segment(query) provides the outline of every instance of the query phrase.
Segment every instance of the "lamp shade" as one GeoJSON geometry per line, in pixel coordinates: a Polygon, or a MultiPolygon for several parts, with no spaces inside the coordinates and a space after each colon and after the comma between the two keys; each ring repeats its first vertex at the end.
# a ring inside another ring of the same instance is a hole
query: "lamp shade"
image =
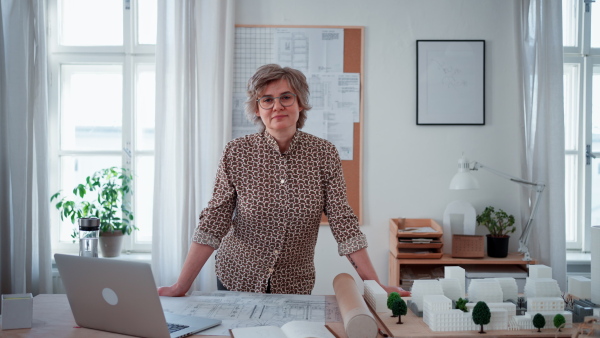
{"type": "Polygon", "coordinates": [[[469,162],[466,158],[462,157],[458,161],[458,171],[452,179],[450,184],[449,189],[454,190],[458,190],[479,189],[479,184],[477,180],[470,172],[469,162]]]}

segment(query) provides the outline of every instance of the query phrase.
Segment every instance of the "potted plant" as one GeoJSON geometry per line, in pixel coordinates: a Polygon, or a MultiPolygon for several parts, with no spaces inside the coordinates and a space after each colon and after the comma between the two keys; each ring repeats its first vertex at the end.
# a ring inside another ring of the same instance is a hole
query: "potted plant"
{"type": "MultiPolygon", "coordinates": [[[[131,186],[133,177],[129,170],[124,168],[111,167],[97,171],[86,178],[84,182],[79,184],[72,190],[73,197],[62,196],[62,190],[51,196],[50,201],[58,200],[56,207],[60,212],[61,220],[68,219],[74,224],[77,219],[85,217],[96,217],[100,219],[100,247],[104,257],[115,257],[120,255],[123,235],[129,234],[138,229],[132,223],[134,217],[127,202],[127,195],[131,193],[131,186]]],[[[78,237],[78,228],[71,235],[74,239],[78,237]]]]}
{"type": "Polygon", "coordinates": [[[487,244],[488,256],[502,258],[508,255],[509,234],[514,233],[516,229],[514,225],[515,219],[513,215],[509,215],[501,209],[497,211],[491,206],[487,206],[483,212],[476,217],[477,225],[483,225],[488,229],[489,233],[487,236],[487,244]]]}

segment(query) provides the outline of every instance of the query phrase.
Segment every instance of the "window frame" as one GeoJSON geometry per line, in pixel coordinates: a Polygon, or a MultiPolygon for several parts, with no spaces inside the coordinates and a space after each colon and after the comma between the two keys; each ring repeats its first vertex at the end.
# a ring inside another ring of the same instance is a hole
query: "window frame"
{"type": "MultiPolygon", "coordinates": [[[[137,43],[137,7],[138,0],[131,0],[123,1],[123,46],[59,46],[59,24],[58,12],[59,0],[48,0],[48,29],[49,101],[49,116],[48,121],[49,143],[49,173],[51,178],[48,189],[53,193],[59,190],[61,186],[61,157],[71,155],[103,155],[120,156],[122,166],[135,171],[135,163],[132,159],[139,155],[146,156],[154,156],[154,150],[136,150],[135,119],[135,87],[136,65],[141,64],[155,64],[155,45],[142,45],[137,43]],[[61,150],[61,129],[60,110],[61,105],[60,92],[62,83],[60,77],[62,65],[88,65],[91,64],[116,64],[122,66],[123,95],[122,110],[122,149],[105,151],[83,150],[61,150]]],[[[52,203],[51,224],[52,252],[71,253],[78,253],[78,246],[71,243],[60,241],[60,215],[52,203]]],[[[151,252],[152,242],[136,242],[136,231],[130,236],[124,236],[123,247],[123,252],[151,252]]],[[[131,204],[135,210],[135,194],[133,194],[131,204]]],[[[134,192],[137,183],[134,179],[134,192]]]]}
{"type": "MultiPolygon", "coordinates": [[[[600,48],[591,48],[591,14],[593,10],[600,11],[600,5],[595,6],[594,2],[589,4],[591,11],[585,12],[586,5],[583,0],[576,0],[572,3],[578,6],[576,23],[577,21],[578,36],[577,45],[573,47],[563,47],[563,64],[569,64],[576,63],[580,64],[579,95],[579,108],[578,125],[579,133],[577,149],[573,151],[565,150],[565,157],[570,154],[577,156],[578,171],[577,184],[577,240],[573,242],[567,241],[567,249],[587,252],[591,252],[591,226],[592,186],[591,165],[586,164],[586,145],[592,145],[592,78],[594,65],[600,65],[600,48]]],[[[600,156],[600,152],[595,152],[595,156],[600,156]]]]}
{"type": "Polygon", "coordinates": [[[585,62],[584,58],[581,56],[570,55],[564,57],[563,64],[575,64],[579,65],[579,77],[578,86],[580,90],[577,98],[578,104],[578,108],[577,112],[578,118],[577,123],[577,143],[574,150],[569,150],[565,149],[565,156],[571,155],[576,157],[575,161],[577,166],[577,179],[576,186],[578,187],[576,193],[574,222],[577,224],[576,229],[577,237],[575,241],[567,241],[566,244],[567,249],[581,249],[583,245],[583,230],[581,224],[583,216],[585,212],[584,204],[585,200],[585,195],[581,193],[581,187],[584,186],[585,163],[584,158],[585,153],[582,151],[585,147],[585,143],[581,136],[585,133],[581,119],[585,108],[584,97],[584,92],[580,89],[584,88],[585,62]]]}

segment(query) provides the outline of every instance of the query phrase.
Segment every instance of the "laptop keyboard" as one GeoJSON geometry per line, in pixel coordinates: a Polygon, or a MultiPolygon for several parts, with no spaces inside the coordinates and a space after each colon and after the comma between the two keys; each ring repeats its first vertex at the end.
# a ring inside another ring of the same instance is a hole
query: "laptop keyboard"
{"type": "Polygon", "coordinates": [[[169,323],[167,323],[168,328],[170,333],[172,333],[189,327],[189,326],[177,324],[169,323]]]}

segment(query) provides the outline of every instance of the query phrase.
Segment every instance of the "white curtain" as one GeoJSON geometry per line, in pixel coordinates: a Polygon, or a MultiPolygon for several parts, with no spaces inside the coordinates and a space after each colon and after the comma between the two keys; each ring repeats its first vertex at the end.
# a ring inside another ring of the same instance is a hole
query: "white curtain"
{"type": "Polygon", "coordinates": [[[47,70],[45,16],[45,0],[0,0],[0,294],[31,292],[35,294],[51,292],[51,262],[48,179],[47,94],[47,70]]]}
{"type": "MultiPolygon", "coordinates": [[[[523,101],[524,107],[524,142],[526,148],[522,171],[523,177],[530,181],[546,183],[547,186],[541,197],[529,241],[529,249],[532,257],[542,264],[552,267],[554,279],[558,281],[562,290],[566,290],[565,197],[565,180],[563,80],[562,13],[561,0],[525,0],[520,3],[520,27],[519,31],[521,47],[523,101]]],[[[532,210],[529,201],[534,202],[535,189],[523,189],[522,224],[526,222],[532,210]]]]}
{"type": "MultiPolygon", "coordinates": [[[[224,145],[231,138],[232,78],[234,35],[234,0],[158,0],[158,33],[156,51],[156,81],[157,87],[156,110],[156,140],[152,260],[154,273],[158,285],[171,285],[176,281],[188,251],[200,212],[210,199],[217,167],[224,145]]],[[[213,255],[202,270],[192,290],[216,290],[216,279],[213,255]]]]}

